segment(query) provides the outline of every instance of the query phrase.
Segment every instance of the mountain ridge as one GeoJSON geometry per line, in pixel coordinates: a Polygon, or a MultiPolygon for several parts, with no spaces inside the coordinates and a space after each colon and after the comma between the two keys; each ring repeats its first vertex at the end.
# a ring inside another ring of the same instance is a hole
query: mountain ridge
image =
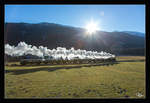
{"type": "Polygon", "coordinates": [[[46,46],[50,49],[55,48],[59,46],[68,48],[73,47],[76,49],[94,50],[97,51],[104,51],[112,53],[114,53],[117,55],[144,55],[145,43],[145,38],[143,37],[138,36],[123,32],[113,32],[101,31],[97,31],[94,36],[89,36],[85,33],[85,29],[76,27],[66,26],[58,24],[52,23],[40,23],[36,24],[22,23],[5,23],[4,30],[4,39],[5,44],[8,43],[11,45],[17,45],[20,41],[24,41],[29,44],[39,46],[41,45],[46,46]]]}
{"type": "Polygon", "coordinates": [[[141,36],[141,37],[145,37],[145,33],[133,31],[124,31],[122,32],[128,33],[132,35],[141,36]]]}

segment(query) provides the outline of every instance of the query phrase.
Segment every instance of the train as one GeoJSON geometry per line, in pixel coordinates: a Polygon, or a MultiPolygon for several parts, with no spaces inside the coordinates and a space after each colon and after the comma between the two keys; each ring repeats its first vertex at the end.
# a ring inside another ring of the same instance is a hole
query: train
{"type": "Polygon", "coordinates": [[[53,65],[57,64],[55,65],[64,64],[85,64],[96,63],[111,62],[115,62],[116,61],[116,57],[112,57],[107,59],[100,58],[102,59],[74,59],[70,60],[64,59],[66,60],[62,59],[55,60],[53,59],[24,59],[20,60],[20,64],[23,65],[34,64],[38,65],[43,64],[48,64],[53,65]]]}

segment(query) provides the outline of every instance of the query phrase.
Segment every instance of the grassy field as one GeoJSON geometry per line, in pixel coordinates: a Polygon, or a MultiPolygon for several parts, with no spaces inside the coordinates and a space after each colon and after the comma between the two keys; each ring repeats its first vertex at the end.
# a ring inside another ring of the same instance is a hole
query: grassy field
{"type": "MultiPolygon", "coordinates": [[[[94,65],[89,64],[71,65],[56,65],[28,66],[19,66],[19,63],[17,64],[18,66],[5,66],[5,98],[145,98],[145,63],[145,57],[135,56],[129,56],[125,57],[117,57],[118,64],[108,65],[102,65],[98,64],[94,65]]],[[[14,63],[10,63],[8,64],[12,64],[14,63]]]]}

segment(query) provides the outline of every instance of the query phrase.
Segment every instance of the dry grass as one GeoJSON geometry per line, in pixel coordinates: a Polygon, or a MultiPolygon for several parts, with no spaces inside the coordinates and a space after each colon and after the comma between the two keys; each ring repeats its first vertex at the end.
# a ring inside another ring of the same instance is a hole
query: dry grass
{"type": "Polygon", "coordinates": [[[132,61],[126,62],[119,62],[118,64],[110,65],[104,65],[104,66],[83,64],[77,65],[56,65],[51,66],[47,65],[43,66],[5,66],[5,98],[145,98],[145,61],[138,61],[145,58],[146,57],[137,57],[131,56],[133,57],[118,57],[117,60],[119,61],[130,60],[132,61]],[[143,95],[142,97],[137,96],[137,92],[143,95]]]}

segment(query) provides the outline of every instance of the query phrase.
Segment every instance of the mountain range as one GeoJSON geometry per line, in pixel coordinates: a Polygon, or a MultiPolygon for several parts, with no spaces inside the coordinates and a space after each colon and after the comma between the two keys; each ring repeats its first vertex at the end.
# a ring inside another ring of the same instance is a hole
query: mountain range
{"type": "Polygon", "coordinates": [[[145,37],[143,33],[137,32],[128,31],[118,32],[97,31],[95,34],[91,35],[87,34],[85,29],[84,28],[80,28],[68,26],[52,23],[39,23],[35,24],[25,23],[5,23],[4,28],[4,41],[5,45],[7,43],[11,45],[15,45],[15,46],[21,41],[23,41],[30,45],[41,46],[39,45],[45,46],[51,49],[58,47],[65,47],[69,49],[69,48],[73,47],[76,49],[82,49],[96,51],[104,51],[115,54],[116,55],[144,55],[145,51],[145,37]]]}
{"type": "Polygon", "coordinates": [[[143,37],[145,37],[145,33],[138,32],[132,31],[123,31],[123,32],[133,35],[143,37]]]}

